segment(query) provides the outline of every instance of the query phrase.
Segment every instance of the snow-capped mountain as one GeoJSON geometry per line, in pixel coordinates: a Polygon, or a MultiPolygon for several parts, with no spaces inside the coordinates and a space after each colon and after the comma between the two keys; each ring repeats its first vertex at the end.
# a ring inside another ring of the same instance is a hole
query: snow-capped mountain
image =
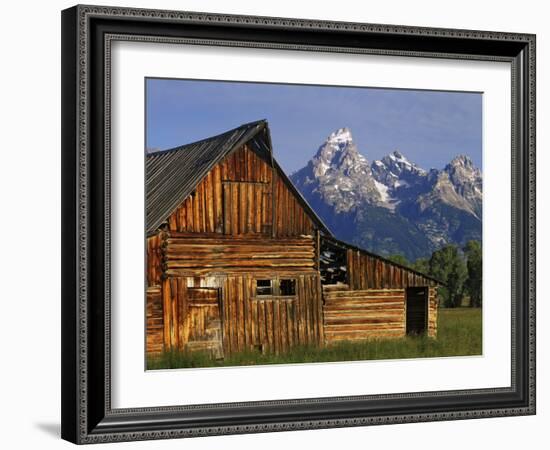
{"type": "Polygon", "coordinates": [[[481,240],[482,174],[468,156],[460,155],[455,158],[442,170],[433,169],[427,171],[410,161],[398,150],[371,164],[359,151],[348,128],[341,128],[330,134],[307,165],[291,175],[291,179],[316,211],[338,237],[382,254],[402,253],[412,260],[430,255],[433,250],[447,243],[465,244],[466,240],[475,239],[481,240]]]}
{"type": "Polygon", "coordinates": [[[383,201],[383,196],[377,187],[371,172],[370,166],[366,158],[360,154],[353,140],[350,129],[341,128],[331,134],[306,166],[294,175],[294,181],[301,186],[302,191],[312,194],[311,189],[320,195],[327,204],[333,207],[336,213],[348,212],[356,208],[364,202],[375,203],[383,201]]]}
{"type": "Polygon", "coordinates": [[[475,167],[471,159],[468,156],[460,155],[455,158],[445,167],[444,172],[448,174],[449,180],[455,191],[466,203],[477,217],[481,219],[482,203],[482,175],[481,170],[475,167]]]}
{"type": "Polygon", "coordinates": [[[392,189],[396,189],[400,187],[407,187],[417,182],[426,175],[426,171],[415,164],[410,162],[403,154],[396,150],[392,153],[379,160],[374,161],[372,165],[372,171],[375,179],[392,189]]]}

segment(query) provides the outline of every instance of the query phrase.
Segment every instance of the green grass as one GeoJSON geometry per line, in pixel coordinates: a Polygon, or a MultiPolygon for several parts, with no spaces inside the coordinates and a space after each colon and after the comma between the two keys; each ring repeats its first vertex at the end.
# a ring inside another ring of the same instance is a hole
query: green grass
{"type": "Polygon", "coordinates": [[[210,367],[276,364],[344,361],[430,357],[481,355],[482,349],[481,308],[457,308],[455,309],[439,309],[438,335],[435,339],[424,336],[398,339],[380,339],[361,342],[344,342],[328,347],[297,347],[284,354],[261,354],[257,352],[246,352],[230,355],[222,360],[212,360],[208,353],[169,351],[148,359],[147,366],[148,370],[161,369],[210,367]]]}

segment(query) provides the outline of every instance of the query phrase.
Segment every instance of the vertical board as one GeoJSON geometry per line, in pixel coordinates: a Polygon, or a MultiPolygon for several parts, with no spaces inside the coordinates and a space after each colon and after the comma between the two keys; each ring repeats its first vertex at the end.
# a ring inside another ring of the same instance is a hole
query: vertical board
{"type": "Polygon", "coordinates": [[[161,290],[159,286],[147,288],[146,305],[146,353],[155,353],[164,351],[163,320],[163,315],[161,290]]]}
{"type": "MultiPolygon", "coordinates": [[[[236,275],[228,276],[226,280],[222,302],[223,320],[226,353],[234,353],[246,350],[256,350],[265,352],[282,353],[297,345],[318,345],[322,343],[323,314],[319,288],[320,283],[318,274],[310,274],[300,276],[292,275],[297,281],[295,296],[255,296],[255,283],[251,275],[236,275]]],[[[287,273],[284,277],[291,277],[287,273]]]]}
{"type": "Polygon", "coordinates": [[[161,282],[162,274],[163,247],[164,237],[160,232],[147,238],[146,243],[147,280],[147,287],[155,286],[159,286],[161,282]]]}
{"type": "Polygon", "coordinates": [[[210,353],[215,358],[223,358],[222,333],[220,310],[219,293],[218,289],[210,288],[188,288],[183,290],[185,293],[187,301],[187,314],[180,318],[183,332],[181,337],[185,336],[186,340],[180,343],[180,348],[187,351],[201,351],[210,353]]]}
{"type": "Polygon", "coordinates": [[[167,223],[170,231],[180,232],[235,235],[248,234],[270,233],[272,221],[271,206],[266,204],[266,198],[271,200],[272,179],[271,164],[260,157],[245,144],[216,165],[212,169],[197,185],[193,193],[185,199],[167,219],[167,223]]]}
{"type": "Polygon", "coordinates": [[[349,289],[354,290],[379,289],[390,289],[403,288],[409,286],[434,286],[435,282],[425,276],[402,267],[392,262],[358,249],[347,247],[347,276],[349,289]]]}

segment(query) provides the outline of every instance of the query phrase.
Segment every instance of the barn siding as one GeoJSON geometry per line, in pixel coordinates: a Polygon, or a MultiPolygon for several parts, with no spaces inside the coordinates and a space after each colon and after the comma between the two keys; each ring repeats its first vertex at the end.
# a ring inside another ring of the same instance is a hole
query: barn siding
{"type": "Polygon", "coordinates": [[[315,226],[309,216],[303,208],[295,195],[291,192],[283,178],[275,173],[275,207],[274,216],[275,236],[279,236],[283,237],[287,236],[306,235],[315,235],[315,226]]]}
{"type": "Polygon", "coordinates": [[[418,286],[433,286],[433,281],[426,277],[420,274],[390,262],[371,254],[355,249],[347,249],[347,273],[349,289],[354,290],[379,289],[391,289],[418,286]]]}
{"type": "Polygon", "coordinates": [[[293,272],[275,272],[272,276],[280,278],[291,278],[296,280],[296,296],[256,296],[254,274],[246,275],[234,275],[226,277],[223,296],[224,350],[231,353],[247,350],[255,350],[265,352],[282,353],[297,345],[320,345],[323,340],[322,303],[319,287],[319,275],[315,272],[297,274],[293,272]]]}
{"type": "Polygon", "coordinates": [[[160,352],[164,349],[163,326],[163,313],[161,291],[159,286],[147,288],[146,329],[146,351],[149,353],[155,353],[160,352]]]}
{"type": "Polygon", "coordinates": [[[371,289],[367,290],[324,290],[324,309],[325,342],[329,344],[344,340],[364,340],[372,338],[378,338],[401,337],[405,336],[405,289],[371,289]]]}
{"type": "Polygon", "coordinates": [[[298,200],[290,190],[285,181],[272,166],[245,145],[229,155],[212,169],[198,185],[195,190],[167,219],[169,231],[214,234],[224,234],[234,236],[248,235],[275,236],[297,236],[302,234],[313,235],[315,231],[315,225],[298,200]]]}
{"type": "Polygon", "coordinates": [[[204,236],[181,234],[172,232],[167,234],[165,245],[163,265],[167,276],[177,276],[193,274],[202,274],[211,272],[266,271],[271,272],[278,269],[311,270],[315,268],[315,241],[313,237],[305,236],[297,238],[267,238],[260,240],[252,238],[237,238],[221,235],[215,238],[204,236]]]}
{"type": "Polygon", "coordinates": [[[432,337],[436,337],[437,335],[438,307],[437,288],[436,287],[429,287],[428,310],[428,336],[432,337]]]}
{"type": "Polygon", "coordinates": [[[148,237],[146,241],[147,253],[147,286],[156,286],[160,285],[162,277],[162,265],[163,255],[162,251],[163,243],[163,237],[161,233],[148,237]]]}
{"type": "MultiPolygon", "coordinates": [[[[163,336],[169,347],[180,349],[207,349],[214,350],[218,344],[211,336],[217,324],[213,312],[219,313],[219,340],[224,352],[215,350],[219,355],[245,351],[256,351],[282,353],[297,345],[321,345],[324,336],[321,293],[318,273],[275,272],[271,271],[271,277],[296,279],[296,296],[256,296],[255,273],[197,277],[193,276],[171,277],[164,282],[165,305],[163,321],[165,333],[159,332],[163,336]],[[190,301],[190,294],[202,288],[218,288],[220,293],[217,312],[213,310],[212,299],[205,305],[204,312],[193,309],[194,305],[190,301]],[[198,333],[205,338],[193,340],[194,329],[205,330],[198,333]],[[193,313],[193,319],[188,318],[193,313]]],[[[260,272],[259,278],[265,278],[267,274],[260,272]]]]}

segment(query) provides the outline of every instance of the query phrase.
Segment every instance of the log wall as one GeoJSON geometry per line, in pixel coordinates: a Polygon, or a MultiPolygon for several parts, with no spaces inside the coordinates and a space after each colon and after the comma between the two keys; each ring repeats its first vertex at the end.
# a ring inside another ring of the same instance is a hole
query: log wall
{"type": "Polygon", "coordinates": [[[315,268],[315,247],[316,243],[313,237],[305,236],[294,238],[268,238],[260,239],[243,237],[239,238],[220,235],[216,237],[210,237],[184,233],[168,232],[164,242],[163,267],[167,276],[186,276],[213,273],[255,272],[281,270],[310,271],[315,268]]]}
{"type": "Polygon", "coordinates": [[[311,219],[288,187],[285,181],[271,165],[271,162],[263,159],[245,145],[229,155],[212,169],[198,185],[195,190],[169,217],[167,221],[169,230],[179,232],[205,233],[210,234],[214,233],[234,236],[247,235],[295,236],[303,234],[313,235],[315,227],[311,219]]]}
{"type": "Polygon", "coordinates": [[[405,336],[405,289],[370,289],[368,290],[324,290],[324,309],[325,341],[328,344],[344,340],[364,340],[374,338],[380,338],[401,337],[405,336]]]}
{"type": "MultiPolygon", "coordinates": [[[[325,288],[323,292],[324,302],[323,310],[324,318],[325,343],[329,344],[344,340],[365,340],[375,338],[385,338],[404,337],[406,333],[406,289],[380,289],[354,290],[325,288]]],[[[436,287],[431,287],[428,291],[428,301],[427,336],[436,337],[437,333],[438,303],[436,287]]]]}

